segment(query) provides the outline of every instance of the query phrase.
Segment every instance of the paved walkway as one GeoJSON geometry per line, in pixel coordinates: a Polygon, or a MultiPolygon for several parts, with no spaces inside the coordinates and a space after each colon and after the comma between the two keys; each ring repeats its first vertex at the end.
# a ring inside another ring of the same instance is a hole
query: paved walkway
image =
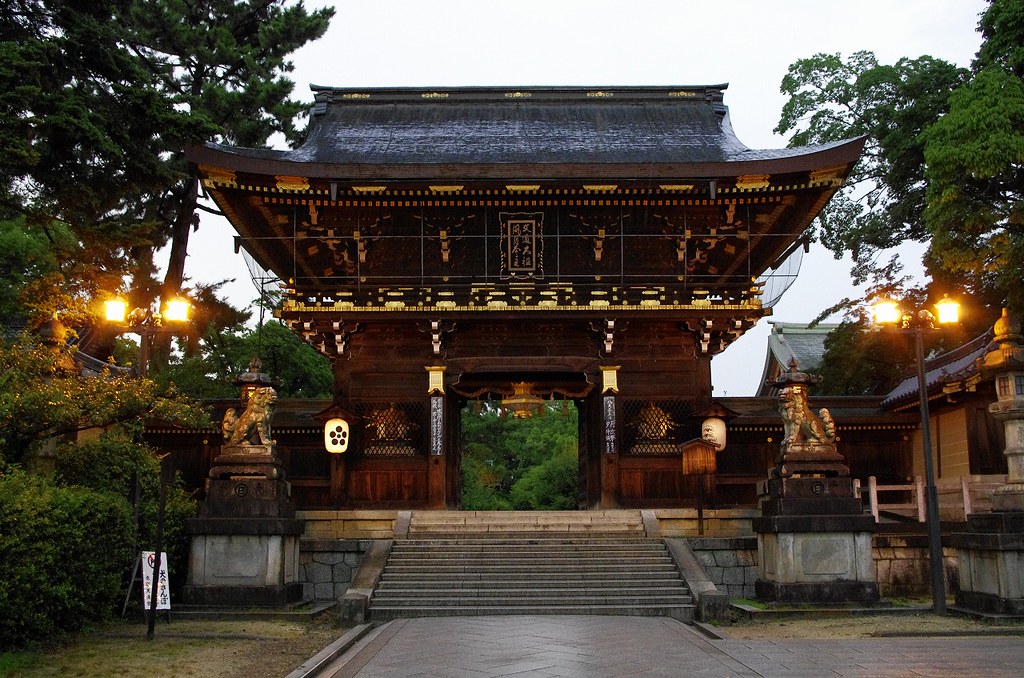
{"type": "Polygon", "coordinates": [[[964,637],[832,640],[712,640],[695,629],[668,618],[585,616],[494,616],[411,619],[392,622],[374,631],[319,675],[335,678],[425,677],[448,678],[494,678],[513,675],[519,678],[578,678],[715,676],[777,676],[818,678],[836,676],[876,677],[881,676],[1024,676],[1024,639],[1017,637],[964,637]]]}

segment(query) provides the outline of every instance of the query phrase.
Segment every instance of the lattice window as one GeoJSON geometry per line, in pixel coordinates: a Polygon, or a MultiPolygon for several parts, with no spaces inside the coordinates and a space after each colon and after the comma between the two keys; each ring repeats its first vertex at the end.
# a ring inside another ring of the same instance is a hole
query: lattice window
{"type": "Polygon", "coordinates": [[[355,412],[361,417],[363,430],[363,444],[362,451],[364,455],[380,457],[406,457],[422,455],[423,443],[428,425],[424,404],[420,402],[378,402],[355,403],[355,412]]]}
{"type": "Polygon", "coordinates": [[[629,400],[622,403],[624,453],[630,455],[668,455],[681,453],[680,444],[699,435],[699,422],[694,421],[691,401],[681,400],[629,400]]]}

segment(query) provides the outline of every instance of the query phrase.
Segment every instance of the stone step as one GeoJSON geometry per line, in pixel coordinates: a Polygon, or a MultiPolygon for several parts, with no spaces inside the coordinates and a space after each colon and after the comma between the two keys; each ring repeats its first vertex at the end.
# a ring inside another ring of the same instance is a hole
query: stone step
{"type": "Polygon", "coordinates": [[[399,554],[394,557],[394,564],[412,565],[440,563],[451,565],[460,565],[466,567],[476,565],[514,565],[518,567],[534,565],[564,565],[585,564],[589,566],[596,566],[607,564],[631,563],[637,565],[658,564],[671,561],[669,557],[663,554],[648,554],[633,556],[598,554],[565,554],[561,555],[525,554],[464,555],[445,553],[439,553],[433,556],[427,552],[420,554],[399,554]]]}
{"type": "Polygon", "coordinates": [[[685,605],[692,604],[692,597],[685,595],[651,596],[622,594],[617,595],[543,596],[530,596],[522,599],[512,596],[452,596],[427,599],[413,598],[387,597],[377,601],[375,606],[385,606],[397,608],[418,608],[429,604],[435,608],[491,606],[499,607],[551,607],[563,605],[588,606],[599,605],[603,606],[612,605],[628,607],[640,605],[685,605]]]}
{"type": "Polygon", "coordinates": [[[660,616],[671,617],[688,624],[694,623],[695,606],[691,604],[681,605],[663,605],[654,604],[625,606],[613,605],[590,605],[504,606],[464,606],[440,608],[432,606],[412,607],[384,606],[371,606],[371,620],[375,623],[410,617],[520,615],[606,615],[629,616],[660,616]]]}
{"type": "Polygon", "coordinates": [[[426,551],[430,552],[442,550],[446,552],[473,553],[518,552],[571,552],[575,553],[596,552],[624,552],[628,553],[649,552],[662,552],[666,550],[661,542],[643,541],[625,542],[611,541],[607,543],[579,542],[564,543],[510,542],[490,542],[468,543],[453,540],[442,542],[437,541],[419,542],[395,541],[391,553],[397,553],[426,551]]]}
{"type": "Polygon", "coordinates": [[[509,572],[488,576],[476,574],[469,576],[460,575],[457,579],[445,573],[397,574],[384,574],[380,581],[379,589],[398,587],[407,587],[452,588],[446,584],[455,583],[464,588],[500,588],[514,584],[521,587],[527,585],[531,588],[553,588],[573,586],[585,586],[592,589],[601,588],[616,588],[635,589],[647,587],[672,586],[683,585],[683,580],[675,573],[629,577],[608,578],[601,573],[577,573],[558,573],[548,577],[539,577],[528,574],[509,572]]]}
{"type": "Polygon", "coordinates": [[[449,587],[437,588],[418,587],[412,588],[380,587],[373,596],[378,600],[398,598],[412,599],[429,598],[440,601],[444,600],[474,598],[517,598],[536,601],[544,599],[572,597],[577,600],[588,598],[616,599],[629,598],[690,598],[689,591],[680,583],[674,586],[655,586],[635,588],[615,587],[580,587],[576,586],[512,588],[502,587],[461,587],[455,590],[449,587]]]}
{"type": "MultiPolygon", "coordinates": [[[[507,566],[497,565],[469,567],[454,565],[411,565],[389,564],[385,570],[394,573],[423,573],[470,574],[474,573],[485,574],[500,574],[513,572],[507,566]]],[[[600,573],[606,576],[618,575],[622,573],[629,574],[637,572],[637,565],[629,563],[609,564],[598,567],[590,567],[579,565],[571,569],[565,567],[542,565],[532,566],[529,571],[536,576],[547,574],[568,576],[572,574],[600,573]]],[[[675,564],[665,564],[651,565],[643,568],[644,573],[664,573],[677,572],[675,564]]]]}
{"type": "MultiPolygon", "coordinates": [[[[502,534],[429,535],[415,534],[395,542],[370,603],[371,619],[375,621],[414,616],[472,614],[635,614],[670,616],[689,622],[693,620],[692,597],[663,542],[645,537],[639,512],[630,512],[629,519],[635,521],[636,532],[597,535],[574,532],[565,536],[522,532],[523,525],[534,531],[543,521],[545,529],[559,525],[548,515],[519,516],[502,525],[502,534]]],[[[455,528],[439,518],[453,518],[478,531],[491,525],[478,516],[478,524],[470,526],[473,516],[432,514],[430,528],[447,531],[455,528]]],[[[504,519],[510,514],[495,514],[504,519]]]]}
{"type": "Polygon", "coordinates": [[[409,535],[474,533],[481,534],[514,534],[519,533],[593,535],[627,535],[644,536],[645,531],[641,514],[638,510],[608,511],[494,512],[425,511],[413,511],[410,516],[409,535]]]}

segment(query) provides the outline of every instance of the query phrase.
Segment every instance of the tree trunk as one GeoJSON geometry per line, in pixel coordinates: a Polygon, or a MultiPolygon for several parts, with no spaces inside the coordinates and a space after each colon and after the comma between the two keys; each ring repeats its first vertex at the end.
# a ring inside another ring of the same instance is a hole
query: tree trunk
{"type": "MultiPolygon", "coordinates": [[[[172,228],[170,243],[170,251],[166,273],[161,288],[161,305],[179,295],[185,275],[185,266],[188,253],[188,244],[198,204],[198,177],[192,176],[185,187],[172,228]]],[[[170,352],[171,334],[159,334],[153,337],[153,345],[150,359],[153,367],[160,369],[166,368],[170,352]]]]}

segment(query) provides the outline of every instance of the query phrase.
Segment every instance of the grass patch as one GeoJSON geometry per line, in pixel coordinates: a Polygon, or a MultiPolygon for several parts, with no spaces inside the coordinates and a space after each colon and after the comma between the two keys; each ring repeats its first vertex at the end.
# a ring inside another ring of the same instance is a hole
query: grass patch
{"type": "Polygon", "coordinates": [[[741,605],[761,610],[765,610],[769,609],[769,605],[763,602],[754,599],[738,598],[731,601],[735,604],[741,605]]]}
{"type": "Polygon", "coordinates": [[[333,620],[317,622],[267,621],[181,621],[157,624],[154,640],[146,640],[146,624],[115,624],[72,635],[61,645],[47,648],[0,654],[0,677],[35,678],[46,676],[74,676],[82,678],[105,678],[112,676],[135,678],[190,676],[197,678],[238,678],[262,675],[285,675],[344,633],[345,629],[334,624],[333,620]]]}

